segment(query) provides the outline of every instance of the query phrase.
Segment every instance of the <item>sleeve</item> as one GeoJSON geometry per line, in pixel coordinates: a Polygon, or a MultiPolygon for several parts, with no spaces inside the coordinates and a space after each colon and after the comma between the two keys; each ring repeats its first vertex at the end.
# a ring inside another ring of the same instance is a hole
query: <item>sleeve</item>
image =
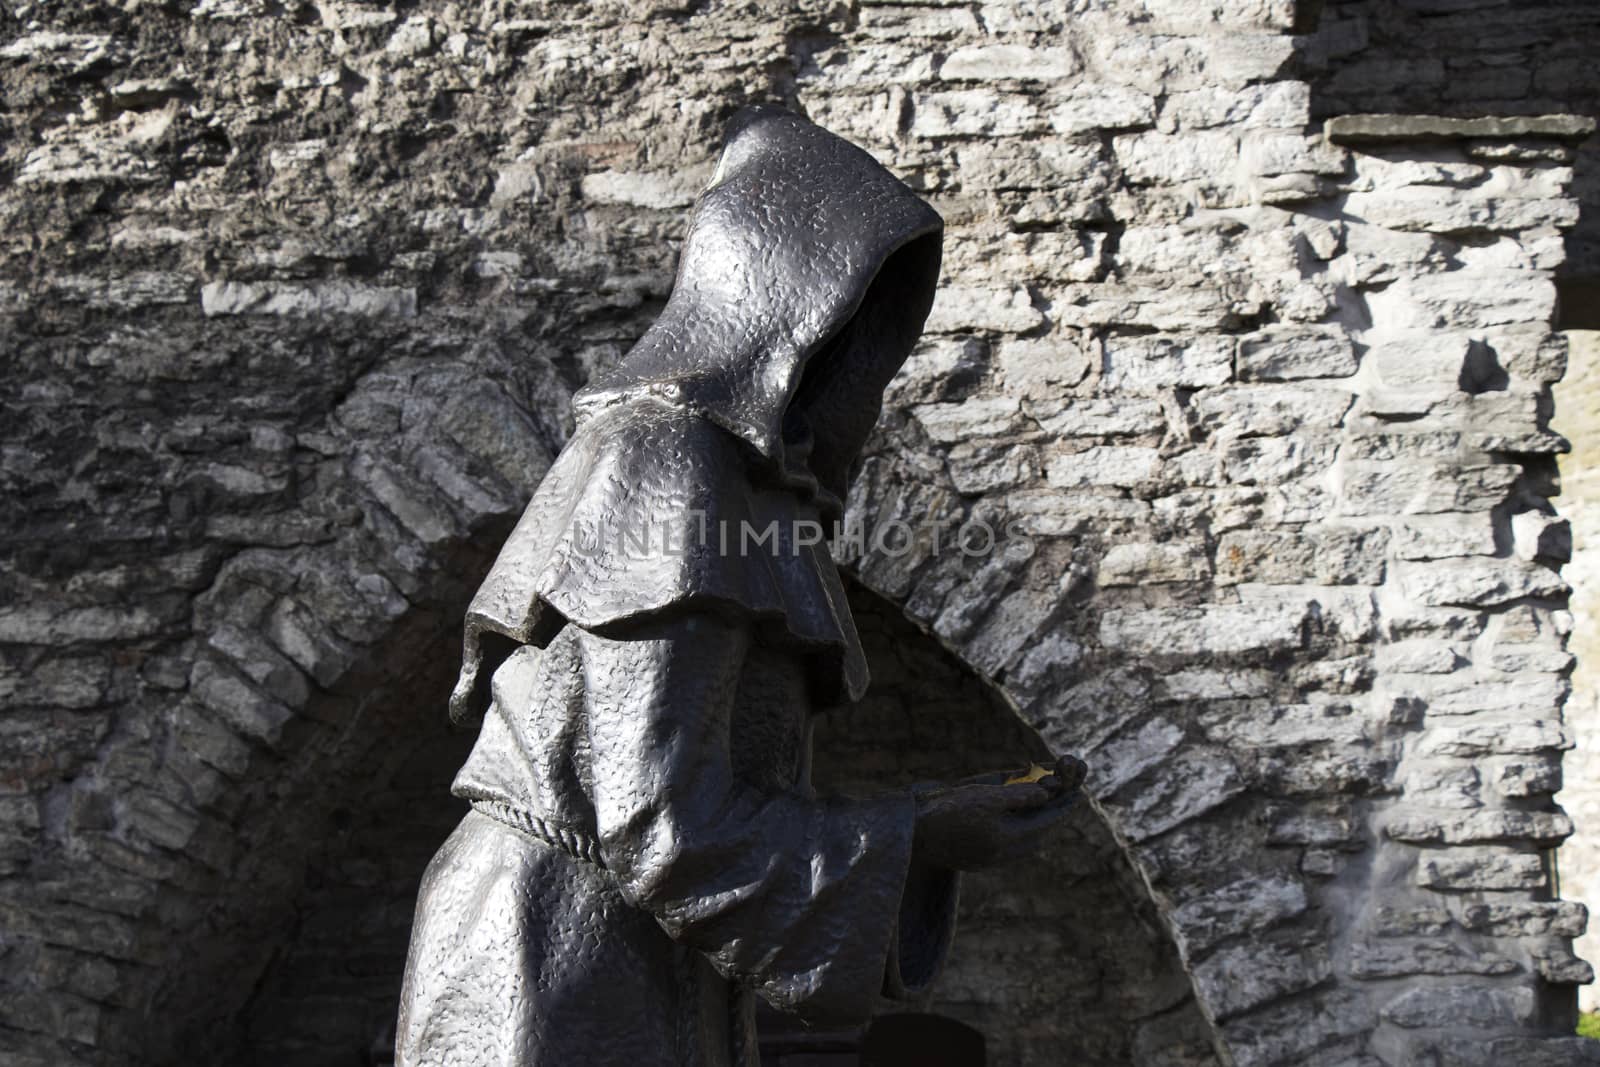
{"type": "Polygon", "coordinates": [[[903,944],[919,944],[928,898],[907,895],[916,802],[907,792],[857,799],[759,790],[733,775],[730,741],[732,711],[749,639],[748,630],[709,614],[692,614],[642,625],[624,641],[585,632],[583,646],[593,798],[602,858],[631,904],[651,912],[671,937],[704,953],[723,976],[752,988],[775,1007],[817,1021],[859,1020],[869,1014],[879,993],[903,984],[893,957],[904,960],[903,944]]]}

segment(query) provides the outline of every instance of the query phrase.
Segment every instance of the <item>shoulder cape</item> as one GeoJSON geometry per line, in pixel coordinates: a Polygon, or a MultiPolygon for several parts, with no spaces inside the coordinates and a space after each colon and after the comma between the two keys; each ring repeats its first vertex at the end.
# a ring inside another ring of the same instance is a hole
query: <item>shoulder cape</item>
{"type": "Polygon", "coordinates": [[[790,489],[754,485],[744,443],[705,418],[673,406],[644,400],[606,410],[583,423],[544,479],[465,614],[464,664],[450,703],[452,719],[472,722],[487,708],[492,671],[519,645],[545,646],[566,621],[598,633],[666,611],[709,610],[746,617],[814,656],[823,700],[858,700],[869,676],[839,575],[824,542],[806,545],[816,515],[790,489]]]}

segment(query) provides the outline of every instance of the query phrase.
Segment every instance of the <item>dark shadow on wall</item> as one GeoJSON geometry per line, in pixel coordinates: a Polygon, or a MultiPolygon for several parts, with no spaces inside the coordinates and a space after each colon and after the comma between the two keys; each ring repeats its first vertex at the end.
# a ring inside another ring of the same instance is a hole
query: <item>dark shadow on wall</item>
{"type": "MultiPolygon", "coordinates": [[[[1060,1063],[1131,1064],[1164,1053],[1178,1062],[1204,1062],[1211,1048],[1183,966],[1142,884],[1099,816],[1085,804],[1035,863],[966,879],[957,945],[945,975],[928,1004],[882,1005],[885,1011],[923,1010],[960,1021],[985,1035],[990,1063],[1024,1067],[1060,1063]]],[[[296,921],[231,1032],[231,1062],[309,1067],[387,1063],[414,897],[424,865],[463,811],[447,789],[473,738],[448,732],[443,709],[449,680],[434,677],[385,715],[385,743],[359,755],[369,765],[345,768],[349,781],[364,783],[344,811],[342,826],[319,845],[295,903],[296,921]]],[[[1026,763],[1043,755],[1040,743],[995,692],[882,599],[855,587],[851,597],[875,679],[861,705],[831,713],[818,728],[815,765],[820,786],[872,789],[1026,763]]],[[[822,1034],[832,1045],[810,1048],[804,1033],[774,1017],[766,1035],[770,1064],[822,1062],[794,1057],[860,1054],[855,1037],[822,1034]]]]}

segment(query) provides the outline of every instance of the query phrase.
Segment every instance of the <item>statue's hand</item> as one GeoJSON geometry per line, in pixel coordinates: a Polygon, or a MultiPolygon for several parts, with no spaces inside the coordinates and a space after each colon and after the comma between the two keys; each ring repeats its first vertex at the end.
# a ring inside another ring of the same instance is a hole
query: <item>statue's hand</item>
{"type": "Polygon", "coordinates": [[[1014,775],[1003,772],[947,786],[920,787],[915,791],[918,807],[913,851],[918,862],[947,869],[976,870],[1022,859],[1036,851],[1047,832],[1064,818],[1084,777],[1084,764],[1072,756],[1060,758],[1052,774],[1033,782],[1002,783],[1014,775]]]}

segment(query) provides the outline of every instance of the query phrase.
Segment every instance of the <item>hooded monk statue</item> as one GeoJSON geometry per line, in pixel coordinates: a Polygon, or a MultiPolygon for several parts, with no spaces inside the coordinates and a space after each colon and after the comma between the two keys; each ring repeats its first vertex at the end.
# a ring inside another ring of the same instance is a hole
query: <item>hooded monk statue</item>
{"type": "Polygon", "coordinates": [[[852,464],[879,416],[883,391],[916,342],[934,298],[944,229],[937,213],[865,152],[784,110],[748,109],[733,120],[716,173],[698,200],[669,303],[633,350],[576,396],[577,426],[467,611],[464,668],[450,705],[458,721],[483,720],[476,746],[452,788],[473,807],[430,864],[420,890],[397,1029],[400,1067],[755,1067],[754,1000],[827,1026],[865,1021],[880,997],[916,995],[937,973],[952,934],[958,874],[1029,854],[1074,800],[1084,765],[1066,756],[1045,777],[1005,775],[859,797],[818,795],[809,783],[812,716],[859,699],[869,681],[863,654],[828,546],[806,532],[839,521],[852,464]]]}

